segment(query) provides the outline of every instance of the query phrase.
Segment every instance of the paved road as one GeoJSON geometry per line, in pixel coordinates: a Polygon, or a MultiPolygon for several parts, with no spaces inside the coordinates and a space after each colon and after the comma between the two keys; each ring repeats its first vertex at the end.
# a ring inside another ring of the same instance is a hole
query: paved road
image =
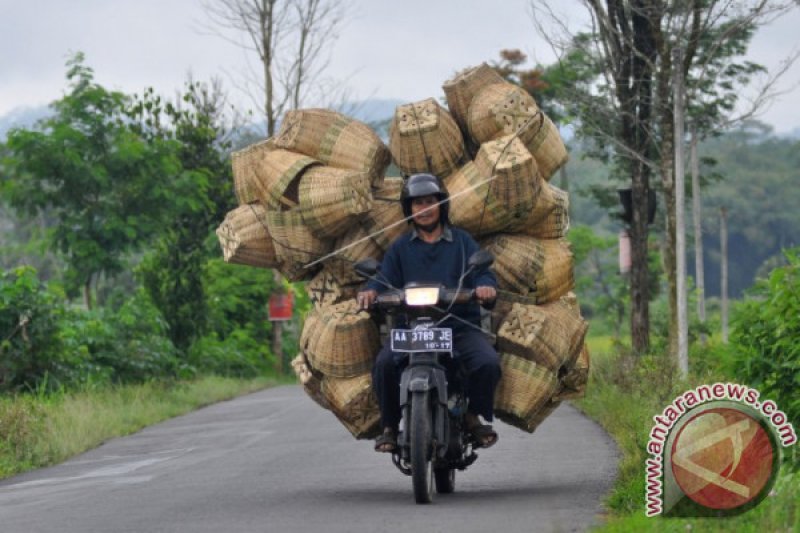
{"type": "Polygon", "coordinates": [[[532,435],[499,423],[500,441],[465,472],[458,472],[455,494],[438,496],[433,505],[421,506],[413,502],[410,479],[397,471],[387,456],[373,453],[370,441],[355,441],[330,413],[319,408],[296,386],[283,386],[224,402],[149,428],[127,438],[116,439],[63,464],[0,482],[0,530],[4,533],[222,532],[373,532],[389,531],[510,533],[540,531],[582,531],[598,520],[603,496],[609,491],[616,469],[616,448],[609,437],[598,426],[567,405],[562,406],[532,435]]]}

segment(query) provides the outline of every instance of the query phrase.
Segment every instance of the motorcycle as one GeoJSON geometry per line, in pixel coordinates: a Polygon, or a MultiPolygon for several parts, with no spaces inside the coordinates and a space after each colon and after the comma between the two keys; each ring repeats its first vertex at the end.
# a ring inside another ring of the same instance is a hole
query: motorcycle
{"type": "MultiPolygon", "coordinates": [[[[392,453],[393,464],[403,473],[411,477],[414,496],[417,503],[432,503],[434,486],[438,494],[452,493],[455,489],[455,470],[464,470],[478,459],[474,449],[480,445],[468,430],[464,418],[467,411],[466,383],[453,356],[453,329],[438,326],[449,314],[452,305],[467,303],[475,298],[474,289],[450,288],[430,284],[410,283],[402,289],[392,288],[379,294],[372,307],[384,314],[392,351],[399,353],[406,359],[400,382],[401,423],[397,438],[397,447],[392,453]]],[[[489,267],[495,258],[487,251],[478,251],[469,258],[466,271],[461,275],[461,282],[469,273],[489,267]]],[[[368,259],[355,264],[355,271],[364,278],[377,279],[381,265],[374,259],[368,259]]]]}

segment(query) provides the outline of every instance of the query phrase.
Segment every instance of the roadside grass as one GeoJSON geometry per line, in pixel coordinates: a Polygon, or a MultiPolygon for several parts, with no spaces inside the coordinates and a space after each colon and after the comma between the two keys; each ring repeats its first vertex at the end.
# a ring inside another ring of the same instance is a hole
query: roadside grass
{"type": "Polygon", "coordinates": [[[680,379],[673,366],[662,357],[650,356],[634,357],[626,353],[625,347],[616,346],[610,337],[591,337],[586,340],[592,355],[590,377],[586,397],[573,403],[580,409],[603,426],[616,441],[621,453],[618,476],[613,489],[606,501],[611,516],[597,531],[744,531],[800,531],[800,473],[792,471],[789,464],[782,465],[777,481],[769,496],[756,507],[738,517],[685,519],[681,518],[646,518],[645,513],[645,472],[646,446],[653,423],[653,416],[660,413],[678,394],[704,383],[730,380],[716,370],[705,370],[702,375],[691,375],[685,380],[680,379]]]}
{"type": "Polygon", "coordinates": [[[147,426],[191,411],[197,408],[288,381],[265,377],[245,380],[210,376],[187,382],[152,382],[136,385],[94,387],[88,386],[79,391],[19,394],[0,398],[0,480],[33,469],[55,464],[94,447],[111,438],[131,434],[147,426]]]}

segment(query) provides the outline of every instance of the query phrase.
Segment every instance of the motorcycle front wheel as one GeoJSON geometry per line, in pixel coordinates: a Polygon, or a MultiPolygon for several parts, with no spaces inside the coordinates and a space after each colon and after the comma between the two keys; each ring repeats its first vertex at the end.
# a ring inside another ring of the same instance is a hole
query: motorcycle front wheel
{"type": "Polygon", "coordinates": [[[416,503],[431,503],[433,491],[432,444],[432,415],[430,407],[428,392],[414,392],[411,399],[410,434],[410,453],[413,489],[416,503]]]}

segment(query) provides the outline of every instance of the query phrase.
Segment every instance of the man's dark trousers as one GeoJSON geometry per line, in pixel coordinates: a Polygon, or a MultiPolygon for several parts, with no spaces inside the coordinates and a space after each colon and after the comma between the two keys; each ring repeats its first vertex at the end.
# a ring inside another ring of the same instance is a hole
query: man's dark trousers
{"type": "MultiPolygon", "coordinates": [[[[493,419],[493,408],[494,392],[501,375],[499,356],[484,333],[476,329],[466,329],[454,333],[454,359],[465,371],[467,382],[467,396],[469,400],[469,412],[482,416],[487,422],[493,419]]],[[[373,370],[373,386],[380,406],[382,427],[398,428],[401,415],[399,403],[400,385],[400,378],[407,359],[403,354],[391,351],[388,339],[377,356],[373,370]]]]}

